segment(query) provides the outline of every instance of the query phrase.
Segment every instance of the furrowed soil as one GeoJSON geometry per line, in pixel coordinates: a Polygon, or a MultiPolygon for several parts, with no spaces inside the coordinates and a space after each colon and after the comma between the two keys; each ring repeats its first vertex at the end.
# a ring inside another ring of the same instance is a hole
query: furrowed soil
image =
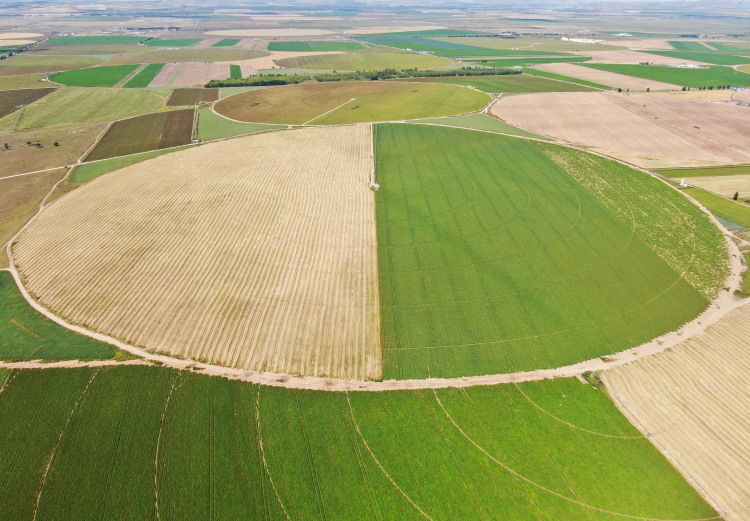
{"type": "Polygon", "coordinates": [[[516,126],[538,133],[585,146],[645,167],[666,168],[681,166],[691,166],[691,162],[702,164],[750,163],[750,135],[742,131],[750,125],[750,111],[740,106],[652,96],[642,96],[611,93],[543,93],[508,97],[502,99],[492,107],[492,113],[516,126]]]}
{"type": "Polygon", "coordinates": [[[55,91],[55,88],[51,88],[37,89],[25,89],[0,91],[0,117],[5,116],[16,110],[21,106],[31,103],[55,91]]]}
{"type": "Polygon", "coordinates": [[[154,351],[231,366],[278,372],[362,379],[381,377],[373,194],[369,189],[372,167],[370,126],[356,126],[275,132],[230,140],[161,156],[98,178],[55,201],[32,222],[14,244],[14,258],[29,290],[47,307],[74,322],[154,351]]]}
{"type": "Polygon", "coordinates": [[[201,102],[211,102],[219,99],[219,89],[212,89],[197,88],[193,89],[175,89],[167,100],[166,105],[169,106],[174,106],[195,105],[201,102]]]}
{"type": "MultiPolygon", "coordinates": [[[[680,90],[681,86],[650,80],[644,79],[596,69],[570,63],[548,63],[550,64],[536,65],[533,68],[553,73],[580,79],[604,85],[610,86],[614,88],[630,89],[634,91],[657,90],[680,90]]],[[[642,61],[650,61],[648,58],[642,61]]]]}
{"type": "Polygon", "coordinates": [[[747,375],[750,370],[747,343],[750,332],[750,304],[729,313],[699,337],[694,337],[670,350],[600,374],[617,406],[644,432],[649,432],[657,446],[712,504],[728,513],[727,519],[747,519],[750,515],[750,456],[747,450],[747,434],[750,430],[750,397],[747,392],[747,375]]]}
{"type": "Polygon", "coordinates": [[[115,122],[84,160],[91,161],[126,155],[187,144],[191,142],[195,109],[189,109],[143,115],[115,122]]]}

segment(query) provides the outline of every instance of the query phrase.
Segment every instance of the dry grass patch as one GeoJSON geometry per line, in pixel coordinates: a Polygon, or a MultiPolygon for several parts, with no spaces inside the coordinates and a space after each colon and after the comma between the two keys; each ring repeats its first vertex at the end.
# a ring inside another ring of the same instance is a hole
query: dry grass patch
{"type": "Polygon", "coordinates": [[[217,63],[167,63],[159,72],[149,84],[149,87],[180,86],[186,86],[203,85],[208,82],[215,79],[219,80],[228,79],[230,76],[230,65],[217,63]]]}
{"type": "Polygon", "coordinates": [[[275,132],[235,139],[169,154],[104,175],[52,203],[23,233],[14,246],[14,257],[30,291],[45,305],[71,321],[152,350],[241,368],[344,378],[378,378],[381,374],[373,193],[368,189],[372,166],[370,126],[355,126],[275,132]]]}
{"type": "Polygon", "coordinates": [[[494,114],[514,125],[534,132],[590,147],[616,157],[647,167],[662,167],[750,162],[750,136],[743,132],[750,123],[750,112],[744,107],[661,97],[626,95],[610,93],[542,93],[511,96],[503,99],[492,108],[494,114]]]}
{"type": "MultiPolygon", "coordinates": [[[[550,63],[534,66],[533,68],[552,73],[567,76],[617,88],[628,89],[636,91],[657,90],[678,90],[682,88],[676,85],[650,80],[635,77],[591,68],[570,63],[550,63]]],[[[645,58],[643,61],[652,61],[645,58]]]]}
{"type": "Polygon", "coordinates": [[[696,177],[686,178],[686,182],[691,185],[698,187],[725,197],[732,198],[735,193],[739,192],[739,198],[746,199],[750,196],[750,175],[731,175],[729,176],[718,176],[696,177]]]}
{"type": "Polygon", "coordinates": [[[616,397],[615,402],[638,425],[654,434],[661,448],[668,450],[668,456],[681,462],[677,467],[691,483],[700,483],[696,488],[706,496],[706,491],[730,514],[729,519],[747,519],[750,513],[750,453],[747,449],[747,434],[750,430],[750,396],[747,392],[747,375],[750,370],[750,353],[747,348],[747,340],[750,335],[750,306],[745,305],[726,316],[702,335],[684,342],[669,351],[603,373],[602,377],[609,390],[616,397]]]}

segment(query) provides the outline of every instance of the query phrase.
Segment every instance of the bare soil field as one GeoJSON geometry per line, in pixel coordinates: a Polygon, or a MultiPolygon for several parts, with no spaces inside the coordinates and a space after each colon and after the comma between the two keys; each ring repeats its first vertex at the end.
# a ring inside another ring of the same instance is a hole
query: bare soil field
{"type": "Polygon", "coordinates": [[[589,56],[593,58],[595,62],[602,63],[625,64],[638,64],[643,62],[647,62],[659,65],[667,65],[675,63],[681,63],[702,64],[704,63],[689,60],[685,60],[669,57],[628,50],[587,50],[576,53],[585,56],[589,56]]]}
{"type": "Polygon", "coordinates": [[[38,33],[11,32],[4,32],[0,34],[0,39],[4,44],[7,40],[18,39],[36,39],[45,35],[38,33]]]}
{"type": "Polygon", "coordinates": [[[717,509],[728,513],[727,519],[750,519],[750,458],[747,435],[750,430],[750,395],[747,391],[747,375],[750,370],[750,358],[747,343],[750,336],[750,305],[745,305],[727,315],[701,335],[679,344],[671,350],[604,372],[600,374],[615,402],[632,422],[648,435],[656,445],[717,509]]]}
{"type": "Polygon", "coordinates": [[[272,132],[229,140],[161,156],[100,177],[50,204],[25,230],[13,246],[14,259],[29,291],[46,306],[66,319],[153,351],[240,368],[353,379],[377,378],[381,375],[374,198],[370,189],[372,133],[369,125],[272,132]]]}
{"type": "Polygon", "coordinates": [[[47,88],[45,89],[20,89],[0,91],[0,118],[15,111],[21,106],[27,105],[56,90],[55,88],[47,88]]]}
{"type": "Polygon", "coordinates": [[[317,29],[306,29],[296,28],[292,29],[276,28],[266,28],[262,29],[234,29],[211,31],[204,33],[209,36],[236,37],[242,38],[263,37],[285,37],[308,36],[319,36],[333,34],[332,31],[317,29]]]}
{"type": "Polygon", "coordinates": [[[737,192],[739,192],[739,197],[744,199],[750,197],[750,175],[731,175],[729,176],[718,176],[696,177],[686,178],[686,182],[691,185],[701,188],[725,197],[732,197],[737,192]]]}
{"type": "Polygon", "coordinates": [[[610,93],[543,93],[517,95],[504,97],[492,107],[492,113],[511,124],[531,131],[588,147],[645,167],[662,168],[684,165],[750,163],[750,135],[743,131],[750,123],[750,112],[747,108],[729,104],[699,102],[665,97],[641,96],[610,93]]]}
{"type": "Polygon", "coordinates": [[[266,52],[237,48],[225,48],[188,48],[135,52],[122,54],[108,61],[107,65],[139,64],[144,63],[171,63],[194,62],[232,62],[260,57],[266,52]]]}
{"type": "Polygon", "coordinates": [[[195,105],[201,102],[211,102],[219,99],[219,89],[215,88],[186,88],[184,89],[175,89],[166,101],[166,106],[174,106],[195,105]]]}
{"type": "Polygon", "coordinates": [[[749,103],[750,103],[750,89],[744,89],[734,93],[734,99],[736,100],[743,101],[749,103]]]}
{"type": "Polygon", "coordinates": [[[661,96],[688,100],[709,102],[714,101],[729,101],[731,98],[734,91],[728,90],[691,90],[687,91],[657,91],[648,93],[648,96],[653,97],[657,97],[661,96]]]}
{"type": "Polygon", "coordinates": [[[681,90],[681,87],[666,83],[629,76],[590,68],[583,66],[570,63],[548,63],[531,67],[544,71],[580,79],[616,88],[628,89],[636,91],[657,90],[681,90]]]}
{"type": "Polygon", "coordinates": [[[149,87],[154,87],[175,86],[173,87],[203,85],[212,79],[226,79],[230,77],[230,69],[229,64],[215,63],[198,63],[189,62],[185,63],[167,63],[154,78],[149,84],[149,87]]]}

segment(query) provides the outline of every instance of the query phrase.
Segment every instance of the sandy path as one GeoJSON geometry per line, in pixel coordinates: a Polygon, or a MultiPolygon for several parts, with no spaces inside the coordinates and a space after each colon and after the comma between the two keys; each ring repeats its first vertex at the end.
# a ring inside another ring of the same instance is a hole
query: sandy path
{"type": "Polygon", "coordinates": [[[543,93],[539,94],[526,94],[504,97],[492,107],[492,113],[511,124],[530,131],[588,147],[642,166],[653,168],[684,165],[688,160],[709,164],[750,163],[750,134],[744,131],[750,124],[750,109],[730,104],[709,103],[659,96],[645,96],[610,93],[543,93]]]}
{"type": "Polygon", "coordinates": [[[750,352],[747,348],[750,335],[750,306],[744,306],[727,315],[704,333],[681,343],[669,351],[600,374],[615,402],[632,423],[640,428],[702,494],[728,519],[750,519],[750,444],[746,435],[750,430],[750,400],[747,377],[750,367],[750,352]]]}
{"type": "Polygon", "coordinates": [[[552,63],[533,66],[531,68],[580,79],[616,88],[629,89],[634,91],[657,90],[681,90],[681,86],[650,80],[635,77],[591,68],[584,66],[571,63],[552,63]]]}
{"type": "Polygon", "coordinates": [[[31,291],[70,320],[155,351],[247,369],[268,368],[274,372],[373,380],[381,376],[373,194],[369,189],[371,170],[371,133],[369,124],[267,133],[193,148],[119,170],[118,175],[101,177],[47,207],[13,242],[13,255],[31,291]],[[89,211],[99,216],[95,222],[87,218],[89,211]]]}

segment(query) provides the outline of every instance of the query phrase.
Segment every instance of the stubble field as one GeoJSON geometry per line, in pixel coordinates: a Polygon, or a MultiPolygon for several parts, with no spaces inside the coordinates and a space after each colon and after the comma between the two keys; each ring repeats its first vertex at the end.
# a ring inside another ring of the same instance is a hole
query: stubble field
{"type": "Polygon", "coordinates": [[[54,202],[37,217],[13,245],[14,259],[29,289],[42,303],[69,320],[151,350],[243,368],[348,378],[380,378],[380,362],[373,193],[368,189],[371,172],[371,135],[369,125],[281,132],[252,136],[169,154],[103,176],[54,202]]]}

